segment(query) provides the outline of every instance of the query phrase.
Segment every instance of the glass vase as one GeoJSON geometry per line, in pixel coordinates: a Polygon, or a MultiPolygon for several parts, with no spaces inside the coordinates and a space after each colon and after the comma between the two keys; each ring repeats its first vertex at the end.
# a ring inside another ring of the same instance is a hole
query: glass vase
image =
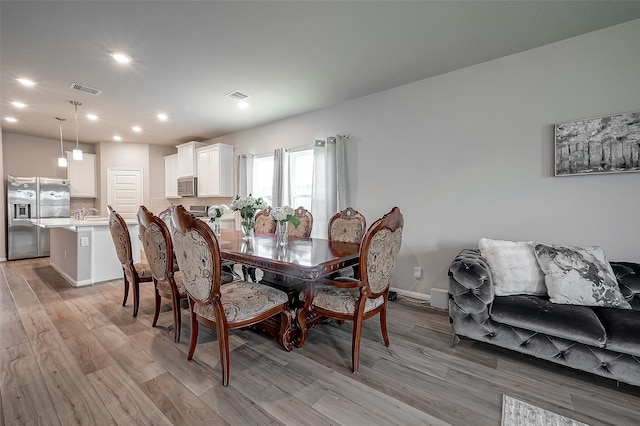
{"type": "Polygon", "coordinates": [[[288,223],[285,221],[277,221],[276,231],[277,247],[286,247],[288,243],[288,223]]]}
{"type": "Polygon", "coordinates": [[[253,238],[254,235],[255,221],[252,215],[248,217],[243,217],[241,218],[241,222],[242,230],[244,235],[243,239],[248,239],[253,238]]]}
{"type": "Polygon", "coordinates": [[[218,218],[212,218],[214,219],[209,222],[209,225],[212,229],[214,232],[216,236],[220,236],[220,219],[218,218]]]}

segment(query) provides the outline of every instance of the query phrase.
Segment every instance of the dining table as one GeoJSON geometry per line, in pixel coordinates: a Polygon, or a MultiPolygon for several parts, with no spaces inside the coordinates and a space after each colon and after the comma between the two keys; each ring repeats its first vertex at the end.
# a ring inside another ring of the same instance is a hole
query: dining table
{"type": "MultiPolygon", "coordinates": [[[[262,269],[263,273],[260,283],[282,290],[289,296],[290,307],[295,313],[296,318],[300,315],[305,315],[306,328],[301,330],[300,321],[296,320],[285,341],[285,346],[291,347],[291,343],[299,348],[306,338],[307,329],[326,319],[316,314],[311,308],[314,282],[344,268],[359,264],[359,244],[318,238],[289,238],[286,246],[279,246],[275,234],[256,234],[251,237],[245,237],[241,231],[223,228],[217,236],[222,260],[262,269]],[[302,290],[307,293],[306,303],[302,303],[298,296],[302,290]]],[[[275,316],[259,324],[259,328],[276,337],[280,329],[279,317],[275,316]]]]}

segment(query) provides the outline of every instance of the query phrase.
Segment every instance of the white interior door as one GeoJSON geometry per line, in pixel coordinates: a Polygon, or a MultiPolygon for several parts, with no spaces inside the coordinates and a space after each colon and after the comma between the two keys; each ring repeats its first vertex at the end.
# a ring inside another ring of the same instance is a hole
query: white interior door
{"type": "Polygon", "coordinates": [[[143,174],[141,169],[110,169],[107,170],[107,195],[108,193],[107,203],[113,207],[124,219],[136,219],[139,206],[143,204],[143,174]]]}

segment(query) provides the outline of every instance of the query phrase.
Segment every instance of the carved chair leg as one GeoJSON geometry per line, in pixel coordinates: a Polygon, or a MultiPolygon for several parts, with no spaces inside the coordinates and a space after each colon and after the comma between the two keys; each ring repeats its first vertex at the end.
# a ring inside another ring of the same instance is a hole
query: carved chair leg
{"type": "Polygon", "coordinates": [[[140,294],[139,287],[139,282],[135,281],[132,283],[133,291],[133,300],[134,304],[133,313],[133,317],[137,317],[139,308],[139,292],[140,294]]]}
{"type": "Polygon", "coordinates": [[[227,327],[217,322],[217,331],[219,343],[220,356],[220,360],[222,371],[222,382],[223,386],[227,386],[229,382],[230,368],[230,360],[229,335],[229,331],[227,327]]]}
{"type": "Polygon", "coordinates": [[[389,347],[389,340],[387,330],[387,325],[386,321],[387,315],[387,305],[386,300],[380,314],[380,323],[382,335],[385,346],[389,347]]]}
{"type": "Polygon", "coordinates": [[[192,306],[191,309],[191,333],[190,344],[187,359],[190,360],[192,359],[197,345],[199,328],[199,324],[197,320],[196,316],[193,312],[192,306]]]}
{"type": "Polygon", "coordinates": [[[161,296],[158,290],[155,281],[154,283],[154,287],[155,287],[154,291],[155,295],[155,310],[152,324],[152,328],[156,326],[160,311],[161,303],[161,296]]]}
{"type": "Polygon", "coordinates": [[[129,283],[126,277],[126,275],[124,275],[124,296],[122,304],[122,306],[125,306],[128,298],[129,290],[129,283]]]}
{"type": "Polygon", "coordinates": [[[352,369],[353,373],[357,373],[359,369],[359,361],[360,347],[362,332],[362,318],[354,318],[352,341],[352,369]]]}
{"type": "Polygon", "coordinates": [[[174,294],[172,299],[173,303],[174,330],[174,340],[177,344],[180,340],[181,332],[181,315],[180,296],[174,294]]]}

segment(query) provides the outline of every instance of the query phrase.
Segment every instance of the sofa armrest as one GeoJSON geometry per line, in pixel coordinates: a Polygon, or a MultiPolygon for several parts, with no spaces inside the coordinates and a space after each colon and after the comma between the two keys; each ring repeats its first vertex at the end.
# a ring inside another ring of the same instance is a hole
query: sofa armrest
{"type": "Polygon", "coordinates": [[[494,290],[492,281],[491,270],[484,258],[482,258],[478,249],[466,249],[461,251],[451,263],[448,274],[449,278],[449,286],[450,304],[454,303],[456,308],[463,310],[467,314],[477,314],[487,311],[494,298],[494,290]]]}
{"type": "Polygon", "coordinates": [[[634,310],[640,311],[640,264],[628,262],[610,262],[612,268],[618,282],[620,290],[625,298],[630,304],[634,310]]]}

